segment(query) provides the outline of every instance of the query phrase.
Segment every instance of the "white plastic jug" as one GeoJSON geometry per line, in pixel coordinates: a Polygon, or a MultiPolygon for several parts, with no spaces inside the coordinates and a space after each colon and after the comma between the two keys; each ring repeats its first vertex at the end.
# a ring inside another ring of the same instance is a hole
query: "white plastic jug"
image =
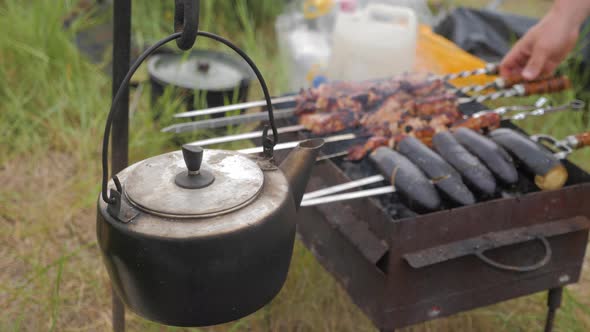
{"type": "Polygon", "coordinates": [[[413,11],[407,8],[380,4],[369,4],[365,9],[354,13],[339,12],[334,31],[332,53],[328,67],[328,75],[330,80],[362,80],[382,78],[392,76],[412,69],[416,55],[417,20],[413,11]]]}

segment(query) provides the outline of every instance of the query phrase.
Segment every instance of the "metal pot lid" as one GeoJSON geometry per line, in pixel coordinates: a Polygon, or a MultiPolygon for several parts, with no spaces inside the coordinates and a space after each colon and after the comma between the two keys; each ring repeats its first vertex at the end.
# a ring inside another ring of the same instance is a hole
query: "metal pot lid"
{"type": "Polygon", "coordinates": [[[181,152],[177,151],[153,157],[134,165],[123,185],[125,194],[132,204],[149,213],[161,216],[180,218],[195,218],[216,216],[236,210],[252,202],[261,190],[264,182],[263,172],[255,162],[245,156],[231,151],[217,150],[204,150],[202,162],[200,169],[213,175],[214,181],[202,188],[196,189],[187,189],[178,185],[175,180],[177,175],[187,171],[187,166],[181,152]]]}
{"type": "Polygon", "coordinates": [[[209,51],[196,50],[188,54],[160,54],[152,56],[148,61],[148,70],[152,78],[162,83],[193,90],[216,91],[232,90],[241,85],[243,81],[249,81],[253,78],[253,73],[249,67],[238,59],[230,56],[224,53],[209,51]]]}

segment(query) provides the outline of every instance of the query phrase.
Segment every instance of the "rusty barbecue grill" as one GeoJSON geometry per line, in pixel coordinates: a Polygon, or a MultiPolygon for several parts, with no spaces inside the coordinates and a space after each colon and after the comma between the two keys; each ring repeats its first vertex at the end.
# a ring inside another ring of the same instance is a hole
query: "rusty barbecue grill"
{"type": "MultiPolygon", "coordinates": [[[[480,196],[476,204],[458,208],[449,203],[440,211],[419,215],[405,205],[396,193],[376,197],[302,208],[298,228],[302,240],[320,262],[341,284],[353,300],[381,331],[387,331],[549,289],[549,308],[546,330],[551,330],[554,312],[560,305],[562,287],[579,280],[590,228],[590,175],[567,160],[562,160],[569,174],[569,179],[563,189],[539,192],[532,180],[533,176],[520,169],[518,184],[509,191],[503,191],[499,197],[483,200],[480,196]]],[[[326,160],[318,163],[313,172],[308,192],[379,173],[366,158],[358,164],[339,159],[326,160]]],[[[352,143],[332,143],[325,146],[322,153],[330,154],[345,150],[352,143]]],[[[480,104],[472,103],[462,106],[463,113],[470,114],[482,108],[480,104]]],[[[306,138],[307,133],[290,136],[289,140],[306,138]]],[[[503,121],[502,126],[519,129],[507,121],[503,121]]]]}

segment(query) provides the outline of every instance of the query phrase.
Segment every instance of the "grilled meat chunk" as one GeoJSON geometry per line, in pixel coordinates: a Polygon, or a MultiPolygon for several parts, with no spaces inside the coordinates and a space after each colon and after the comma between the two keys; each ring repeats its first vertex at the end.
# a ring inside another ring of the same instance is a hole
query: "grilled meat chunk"
{"type": "Polygon", "coordinates": [[[344,130],[348,128],[353,128],[358,126],[359,122],[358,115],[356,112],[349,110],[342,110],[342,111],[330,113],[320,113],[304,114],[299,117],[299,123],[316,135],[324,135],[344,130]]]}

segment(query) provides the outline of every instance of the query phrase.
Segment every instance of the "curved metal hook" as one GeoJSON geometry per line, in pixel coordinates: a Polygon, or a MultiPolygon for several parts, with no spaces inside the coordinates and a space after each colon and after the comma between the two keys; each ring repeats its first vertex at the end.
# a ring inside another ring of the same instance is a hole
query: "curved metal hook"
{"type": "Polygon", "coordinates": [[[200,0],[175,0],[174,25],[174,32],[181,32],[180,38],[176,40],[177,46],[182,50],[188,50],[192,48],[195,43],[197,37],[199,24],[199,16],[200,0]]]}

